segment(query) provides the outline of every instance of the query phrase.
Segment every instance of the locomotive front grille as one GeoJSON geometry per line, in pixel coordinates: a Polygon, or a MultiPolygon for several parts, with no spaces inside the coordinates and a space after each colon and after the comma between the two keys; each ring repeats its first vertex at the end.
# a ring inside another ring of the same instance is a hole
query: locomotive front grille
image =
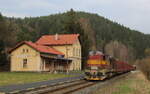
{"type": "Polygon", "coordinates": [[[103,73],[99,72],[96,74],[99,76],[103,76],[103,73]]]}

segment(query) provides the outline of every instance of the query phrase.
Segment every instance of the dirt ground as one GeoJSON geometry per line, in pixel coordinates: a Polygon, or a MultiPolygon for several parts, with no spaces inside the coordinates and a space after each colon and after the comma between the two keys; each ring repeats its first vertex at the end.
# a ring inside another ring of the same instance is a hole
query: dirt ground
{"type": "Polygon", "coordinates": [[[140,72],[132,72],[131,74],[124,78],[120,80],[114,82],[108,85],[103,87],[104,88],[101,88],[98,90],[92,93],[95,94],[150,94],[150,81],[148,81],[145,77],[142,72],[138,71],[140,72]]]}

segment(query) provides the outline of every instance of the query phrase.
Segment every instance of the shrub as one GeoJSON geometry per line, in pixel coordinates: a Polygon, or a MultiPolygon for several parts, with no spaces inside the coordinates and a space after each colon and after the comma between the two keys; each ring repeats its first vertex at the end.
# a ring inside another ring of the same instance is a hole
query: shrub
{"type": "Polygon", "coordinates": [[[150,79],[150,57],[148,58],[147,56],[147,58],[140,60],[137,61],[138,67],[143,73],[149,81],[150,79]]]}

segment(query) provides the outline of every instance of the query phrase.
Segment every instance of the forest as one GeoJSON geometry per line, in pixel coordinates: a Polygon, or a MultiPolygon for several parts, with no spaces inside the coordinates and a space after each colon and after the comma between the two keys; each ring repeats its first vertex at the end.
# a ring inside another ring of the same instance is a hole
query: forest
{"type": "Polygon", "coordinates": [[[99,50],[105,53],[113,56],[121,60],[127,61],[127,62],[131,63],[137,59],[141,59],[145,57],[150,54],[150,35],[142,33],[136,30],[133,30],[118,23],[112,21],[97,14],[88,13],[79,11],[75,11],[72,9],[64,13],[52,14],[47,16],[33,17],[18,18],[12,17],[6,17],[0,14],[0,66],[2,67],[6,66],[5,68],[9,66],[9,50],[13,47],[18,43],[22,41],[31,41],[35,42],[37,39],[43,35],[54,34],[65,34],[76,33],[80,34],[80,40],[82,47],[82,55],[83,63],[86,61],[88,53],[91,50],[99,50]]]}

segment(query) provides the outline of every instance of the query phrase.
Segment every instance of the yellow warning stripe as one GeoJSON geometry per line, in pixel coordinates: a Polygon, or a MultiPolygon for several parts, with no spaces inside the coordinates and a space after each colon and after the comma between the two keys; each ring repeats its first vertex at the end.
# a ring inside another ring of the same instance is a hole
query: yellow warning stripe
{"type": "Polygon", "coordinates": [[[108,62],[103,60],[89,60],[88,59],[87,64],[108,64],[108,62]]]}

